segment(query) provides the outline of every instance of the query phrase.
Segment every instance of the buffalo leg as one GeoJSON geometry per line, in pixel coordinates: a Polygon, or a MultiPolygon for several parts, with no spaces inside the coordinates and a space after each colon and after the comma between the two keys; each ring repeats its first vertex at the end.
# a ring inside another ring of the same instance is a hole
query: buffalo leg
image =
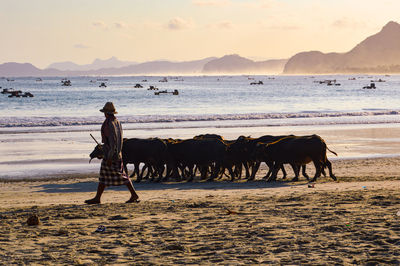
{"type": "Polygon", "coordinates": [[[309,181],[309,177],[307,173],[306,172],[306,165],[305,164],[301,166],[302,168],[302,172],[303,178],[304,176],[307,180],[308,181],[309,181]]]}
{"type": "Polygon", "coordinates": [[[161,182],[163,178],[163,176],[164,168],[165,168],[163,164],[159,164],[157,165],[158,177],[157,182],[161,182]]]}
{"type": "MultiPolygon", "coordinates": [[[[152,175],[152,168],[149,164],[145,164],[145,165],[142,169],[141,175],[143,179],[144,172],[147,168],[147,172],[145,177],[144,175],[144,179],[148,179],[150,175],[151,177],[152,175]]],[[[153,181],[153,178],[150,180],[153,181]]]]}
{"type": "Polygon", "coordinates": [[[258,160],[252,168],[252,171],[251,176],[247,179],[250,180],[254,180],[257,172],[259,169],[261,162],[258,162],[258,160]]]}
{"type": "Polygon", "coordinates": [[[331,163],[327,158],[325,164],[328,168],[330,177],[335,181],[337,180],[336,176],[334,175],[332,169],[332,165],[331,163]]]}
{"type": "Polygon", "coordinates": [[[282,179],[286,179],[287,175],[286,171],[283,164],[282,164],[280,168],[282,171],[283,175],[282,179]]]}
{"type": "Polygon", "coordinates": [[[277,174],[279,170],[281,167],[282,163],[275,162],[272,168],[273,168],[271,176],[268,178],[267,182],[275,181],[277,178],[277,174]]]}
{"type": "Polygon", "coordinates": [[[262,178],[264,179],[268,179],[271,175],[273,171],[274,167],[274,162],[269,162],[265,161],[265,162],[268,167],[268,171],[264,177],[262,178]]]}
{"type": "Polygon", "coordinates": [[[231,181],[234,181],[235,177],[235,173],[232,168],[233,167],[228,167],[228,170],[231,177],[231,181]]]}
{"type": "MultiPolygon", "coordinates": [[[[216,164],[215,162],[215,166],[214,164],[212,168],[211,166],[211,170],[210,177],[212,177],[214,179],[218,177],[219,172],[221,168],[221,165],[218,161],[216,164]]],[[[208,170],[208,167],[207,168],[208,170]]]]}
{"type": "Polygon", "coordinates": [[[140,163],[134,163],[134,167],[135,167],[134,173],[135,173],[137,177],[136,182],[140,182],[142,178],[140,174],[139,173],[139,167],[140,163]]]}
{"type": "Polygon", "coordinates": [[[291,166],[295,174],[295,177],[291,180],[294,182],[298,181],[299,179],[300,169],[301,165],[299,168],[299,166],[295,164],[291,164],[291,166]]]}
{"type": "MultiPolygon", "coordinates": [[[[187,181],[189,182],[193,181],[195,173],[193,170],[194,166],[193,164],[189,164],[188,167],[189,168],[188,177],[187,181]]],[[[197,169],[197,166],[196,167],[197,169]]]]}
{"type": "Polygon", "coordinates": [[[237,179],[241,179],[242,174],[242,170],[243,166],[242,168],[242,163],[237,163],[239,164],[235,164],[235,170],[234,168],[235,175],[239,178],[237,179]]]}
{"type": "Polygon", "coordinates": [[[245,169],[246,176],[247,180],[250,176],[249,167],[248,162],[244,162],[243,165],[245,169]]]}
{"type": "Polygon", "coordinates": [[[315,182],[316,181],[319,176],[320,178],[321,172],[321,168],[324,166],[318,161],[314,161],[314,164],[316,171],[314,178],[311,181],[311,182],[315,182]]]}

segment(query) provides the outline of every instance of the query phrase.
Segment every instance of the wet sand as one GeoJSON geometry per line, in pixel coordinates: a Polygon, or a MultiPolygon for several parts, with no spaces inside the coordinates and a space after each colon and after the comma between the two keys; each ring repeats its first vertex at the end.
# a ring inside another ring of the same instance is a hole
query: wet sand
{"type": "Polygon", "coordinates": [[[390,158],[333,161],[333,168],[340,181],[334,182],[328,178],[320,178],[315,186],[310,188],[304,178],[298,182],[282,181],[267,183],[261,180],[250,182],[239,181],[232,183],[228,181],[155,184],[149,183],[135,184],[142,201],[138,204],[128,204],[122,203],[130,197],[125,187],[106,189],[100,205],[84,205],[83,201],[94,195],[97,183],[96,177],[67,178],[48,181],[0,183],[0,261],[4,264],[66,264],[70,265],[113,264],[269,264],[400,264],[400,218],[397,214],[400,210],[400,157],[390,158]],[[37,214],[41,221],[39,226],[27,226],[26,221],[31,214],[37,214]],[[95,232],[99,225],[105,226],[105,232],[95,232]]]}
{"type": "MultiPolygon", "coordinates": [[[[138,137],[143,138],[153,137],[168,138],[191,138],[196,135],[210,133],[223,135],[226,139],[236,139],[241,135],[256,137],[264,135],[284,135],[288,134],[301,135],[319,134],[331,149],[338,153],[338,158],[328,152],[330,159],[370,158],[388,156],[400,156],[400,124],[328,125],[290,126],[267,127],[263,126],[257,127],[233,127],[221,128],[217,127],[158,129],[151,130],[137,129],[129,129],[129,123],[124,130],[124,136],[128,138],[138,137]]],[[[0,156],[0,179],[40,178],[44,175],[50,175],[88,173],[98,171],[99,167],[95,160],[88,165],[90,152],[95,148],[95,143],[89,134],[92,133],[98,140],[100,136],[100,128],[96,127],[94,131],[87,130],[67,132],[41,132],[29,133],[28,129],[17,134],[6,134],[0,130],[0,141],[2,149],[0,156]]]]}

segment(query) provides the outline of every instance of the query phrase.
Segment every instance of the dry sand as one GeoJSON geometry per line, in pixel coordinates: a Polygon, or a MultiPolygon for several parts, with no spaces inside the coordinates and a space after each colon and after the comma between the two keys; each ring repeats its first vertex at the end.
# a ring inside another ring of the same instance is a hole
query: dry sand
{"type": "Polygon", "coordinates": [[[142,201],[138,204],[123,204],[130,194],[124,187],[107,189],[100,205],[84,205],[82,201],[94,196],[97,184],[96,178],[77,179],[73,178],[49,181],[0,183],[0,262],[5,265],[16,264],[88,264],[258,264],[400,264],[400,218],[397,214],[400,210],[400,158],[382,158],[378,159],[340,160],[333,161],[333,168],[340,182],[334,182],[328,178],[319,179],[314,188],[309,188],[305,180],[298,182],[280,181],[269,184],[262,181],[232,183],[227,181],[159,184],[135,184],[142,201]],[[38,214],[41,223],[37,226],[27,226],[26,221],[31,214],[38,214]],[[105,232],[95,232],[99,225],[105,226],[105,232]]]}

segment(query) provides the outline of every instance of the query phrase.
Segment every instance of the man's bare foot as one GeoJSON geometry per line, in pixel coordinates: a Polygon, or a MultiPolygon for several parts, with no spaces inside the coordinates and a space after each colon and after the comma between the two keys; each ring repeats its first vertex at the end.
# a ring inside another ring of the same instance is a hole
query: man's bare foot
{"type": "Polygon", "coordinates": [[[139,197],[133,198],[132,197],[127,201],[125,202],[128,203],[138,203],[141,201],[137,198],[139,197]]]}
{"type": "Polygon", "coordinates": [[[85,200],[85,203],[88,204],[100,204],[100,200],[99,200],[95,198],[87,200],[85,200]]]}

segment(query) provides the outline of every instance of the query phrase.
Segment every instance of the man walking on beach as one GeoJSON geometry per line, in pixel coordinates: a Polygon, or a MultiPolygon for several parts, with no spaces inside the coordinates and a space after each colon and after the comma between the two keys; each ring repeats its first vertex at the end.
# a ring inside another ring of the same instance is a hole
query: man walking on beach
{"type": "Polygon", "coordinates": [[[122,159],[122,144],[123,146],[122,128],[120,123],[114,115],[117,113],[112,102],[107,102],[100,111],[104,113],[106,118],[102,125],[101,129],[102,141],[104,144],[102,147],[104,154],[101,164],[99,182],[96,195],[93,199],[86,200],[85,203],[90,204],[99,204],[101,196],[107,186],[116,186],[125,184],[128,188],[131,194],[130,199],[125,203],[135,203],[139,202],[138,198],[139,198],[134,188],[130,179],[124,171],[122,159]]]}

